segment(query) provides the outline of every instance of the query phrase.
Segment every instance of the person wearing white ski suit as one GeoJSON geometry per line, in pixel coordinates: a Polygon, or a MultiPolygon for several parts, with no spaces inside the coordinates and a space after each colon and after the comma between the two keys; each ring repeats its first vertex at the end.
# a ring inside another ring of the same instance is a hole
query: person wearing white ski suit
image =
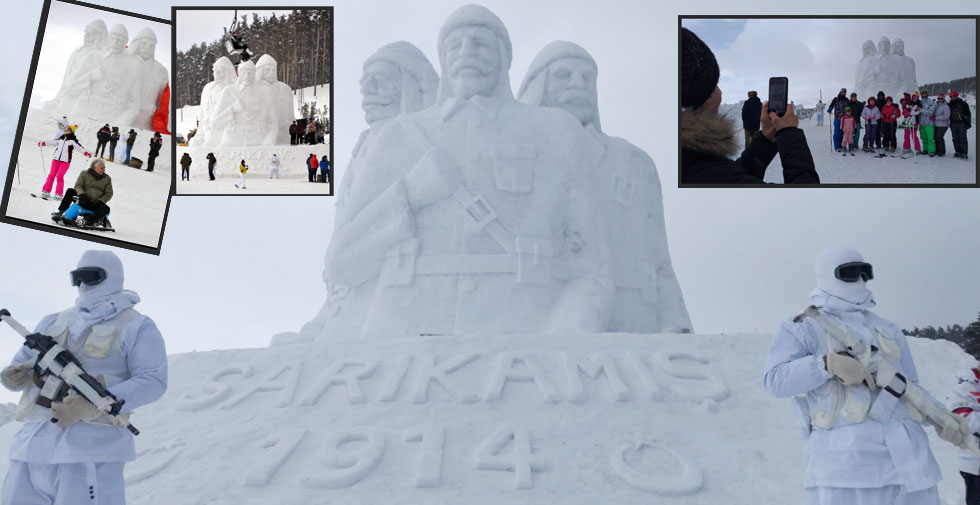
{"type": "MultiPolygon", "coordinates": [[[[0,496],[1,505],[123,505],[125,501],[123,470],[125,462],[135,459],[134,438],[127,429],[116,424],[81,396],[69,396],[49,409],[34,404],[40,390],[34,385],[32,367],[26,366],[36,353],[25,346],[16,354],[11,365],[0,372],[0,380],[7,389],[24,391],[14,418],[25,423],[12,439],[9,453],[10,463],[0,496]],[[57,417],[58,425],[50,421],[57,417]]],[[[90,251],[83,253],[77,267],[100,267],[106,272],[106,279],[95,285],[80,284],[75,306],[42,319],[34,331],[53,337],[74,355],[89,374],[103,380],[110,392],[123,401],[122,414],[128,414],[138,407],[154,402],[162,396],[167,386],[167,357],[163,338],[152,320],[131,309],[140,299],[135,292],[123,289],[123,266],[111,251],[90,251]]]]}
{"type": "MultiPolygon", "coordinates": [[[[790,319],[782,323],[774,336],[766,360],[765,389],[776,397],[799,396],[798,403],[809,434],[806,447],[804,485],[807,505],[939,505],[937,484],[941,478],[940,469],[930,449],[926,433],[898,398],[882,389],[871,390],[860,381],[869,374],[860,362],[844,355],[828,353],[828,334],[814,318],[807,318],[798,323],[790,319]]],[[[875,303],[865,279],[846,283],[835,276],[838,265],[864,261],[860,253],[850,248],[835,248],[821,252],[816,261],[817,288],[810,294],[811,303],[828,314],[855,336],[881,348],[883,339],[900,348],[901,356],[890,363],[911,382],[919,381],[906,339],[899,326],[871,312],[875,303]]],[[[960,437],[960,427],[953,427],[939,436],[947,438],[960,437]]]]}
{"type": "MultiPolygon", "coordinates": [[[[279,174],[280,162],[279,157],[274,153],[270,159],[270,174],[269,179],[274,178],[279,179],[279,174]]],[[[243,183],[244,186],[244,180],[243,183]]]]}

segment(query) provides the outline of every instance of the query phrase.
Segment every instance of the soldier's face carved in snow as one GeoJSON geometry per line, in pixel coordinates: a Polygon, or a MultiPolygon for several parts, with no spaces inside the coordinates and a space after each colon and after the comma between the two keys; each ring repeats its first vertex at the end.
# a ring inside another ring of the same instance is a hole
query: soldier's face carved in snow
{"type": "Polygon", "coordinates": [[[886,55],[890,54],[890,42],[888,39],[883,37],[878,44],[878,52],[879,56],[886,55]]]}
{"type": "Polygon", "coordinates": [[[219,83],[223,83],[227,82],[230,75],[226,68],[223,66],[215,64],[213,67],[214,81],[219,83]]]}
{"type": "Polygon", "coordinates": [[[454,97],[467,99],[475,95],[492,96],[497,83],[501,65],[501,58],[496,35],[490,29],[479,26],[469,26],[458,28],[449,33],[445,40],[446,50],[446,74],[449,80],[454,97]]]}
{"type": "Polygon", "coordinates": [[[875,45],[870,39],[864,42],[862,48],[864,57],[872,56],[875,52],[875,45]]]}
{"type": "Polygon", "coordinates": [[[83,39],[83,43],[85,46],[94,45],[97,39],[97,33],[95,28],[91,27],[86,27],[84,31],[83,39]]]}
{"type": "Polygon", "coordinates": [[[245,68],[241,69],[240,68],[241,76],[242,85],[249,86],[255,83],[255,72],[256,72],[254,68],[245,68]]]}
{"type": "Polygon", "coordinates": [[[120,54],[125,47],[128,38],[118,34],[110,34],[109,37],[108,49],[111,54],[120,54]]]}
{"type": "Polygon", "coordinates": [[[277,72],[276,65],[267,64],[260,67],[258,67],[259,77],[262,80],[270,84],[275,83],[277,79],[277,72]]]}
{"type": "Polygon", "coordinates": [[[573,114],[584,126],[590,124],[594,119],[596,95],[596,69],[592,64],[585,60],[578,58],[562,58],[549,64],[542,105],[560,108],[573,114]]]}
{"type": "Polygon", "coordinates": [[[156,42],[149,39],[144,38],[138,40],[135,45],[135,52],[144,60],[148,60],[152,59],[155,53],[156,42]]]}
{"type": "Polygon", "coordinates": [[[362,108],[365,114],[365,119],[367,123],[371,124],[377,121],[393,117],[398,114],[401,106],[401,68],[389,61],[376,61],[366,67],[360,81],[360,88],[362,96],[362,108]]]}
{"type": "Polygon", "coordinates": [[[897,55],[904,56],[904,43],[901,39],[897,39],[892,47],[892,52],[897,55]]]}

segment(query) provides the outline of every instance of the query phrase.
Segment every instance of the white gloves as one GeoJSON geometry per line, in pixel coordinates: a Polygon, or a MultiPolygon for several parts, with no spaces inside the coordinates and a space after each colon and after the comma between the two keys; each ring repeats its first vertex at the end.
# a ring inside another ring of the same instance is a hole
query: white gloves
{"type": "Polygon", "coordinates": [[[828,353],[825,357],[826,370],[845,385],[855,385],[865,381],[871,389],[876,387],[875,380],[871,374],[860,361],[846,354],[828,353]]]}
{"type": "Polygon", "coordinates": [[[95,406],[82,396],[71,390],[62,402],[54,402],[51,406],[51,418],[57,420],[57,425],[64,428],[81,421],[91,421],[97,418],[100,413],[95,406]]]}
{"type": "Polygon", "coordinates": [[[0,382],[8,389],[12,391],[22,391],[33,378],[33,367],[25,364],[17,364],[15,365],[9,365],[0,372],[0,382]]]}
{"type": "Polygon", "coordinates": [[[943,425],[935,427],[937,433],[940,438],[957,446],[961,447],[965,447],[967,437],[971,436],[968,422],[966,418],[958,415],[954,414],[946,417],[943,421],[943,425]]]}

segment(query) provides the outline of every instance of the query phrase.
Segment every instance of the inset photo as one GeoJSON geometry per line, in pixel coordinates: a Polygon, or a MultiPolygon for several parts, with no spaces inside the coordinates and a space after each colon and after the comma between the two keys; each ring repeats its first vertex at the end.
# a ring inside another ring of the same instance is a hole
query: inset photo
{"type": "Polygon", "coordinates": [[[331,7],[273,10],[173,7],[176,37],[174,79],[176,90],[174,108],[177,137],[175,174],[177,195],[333,195],[332,89],[333,75],[333,13],[331,7]]]}
{"type": "Polygon", "coordinates": [[[172,185],[172,143],[169,127],[171,26],[167,20],[65,0],[46,0],[6,181],[0,221],[150,253],[159,254],[172,185]]]}
{"type": "Polygon", "coordinates": [[[739,18],[679,16],[679,186],[709,185],[788,184],[896,187],[977,187],[980,168],[976,154],[977,40],[978,17],[900,16],[876,18],[821,17],[739,18]]]}

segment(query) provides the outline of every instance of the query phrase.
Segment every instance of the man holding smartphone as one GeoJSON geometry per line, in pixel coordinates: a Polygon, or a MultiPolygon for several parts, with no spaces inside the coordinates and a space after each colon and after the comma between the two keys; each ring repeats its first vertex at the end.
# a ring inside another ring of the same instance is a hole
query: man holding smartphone
{"type": "Polygon", "coordinates": [[[768,102],[763,104],[760,119],[761,131],[756,134],[738,159],[730,159],[738,150],[736,129],[730,120],[718,114],[722,96],[718,83],[720,72],[717,62],[710,48],[690,30],[682,27],[681,56],[682,61],[680,126],[681,160],[681,184],[763,184],[767,167],[778,153],[783,167],[784,183],[818,184],[819,179],[804,133],[799,127],[799,119],[792,104],[786,105],[786,113],[782,117],[768,111],[768,102]]]}

